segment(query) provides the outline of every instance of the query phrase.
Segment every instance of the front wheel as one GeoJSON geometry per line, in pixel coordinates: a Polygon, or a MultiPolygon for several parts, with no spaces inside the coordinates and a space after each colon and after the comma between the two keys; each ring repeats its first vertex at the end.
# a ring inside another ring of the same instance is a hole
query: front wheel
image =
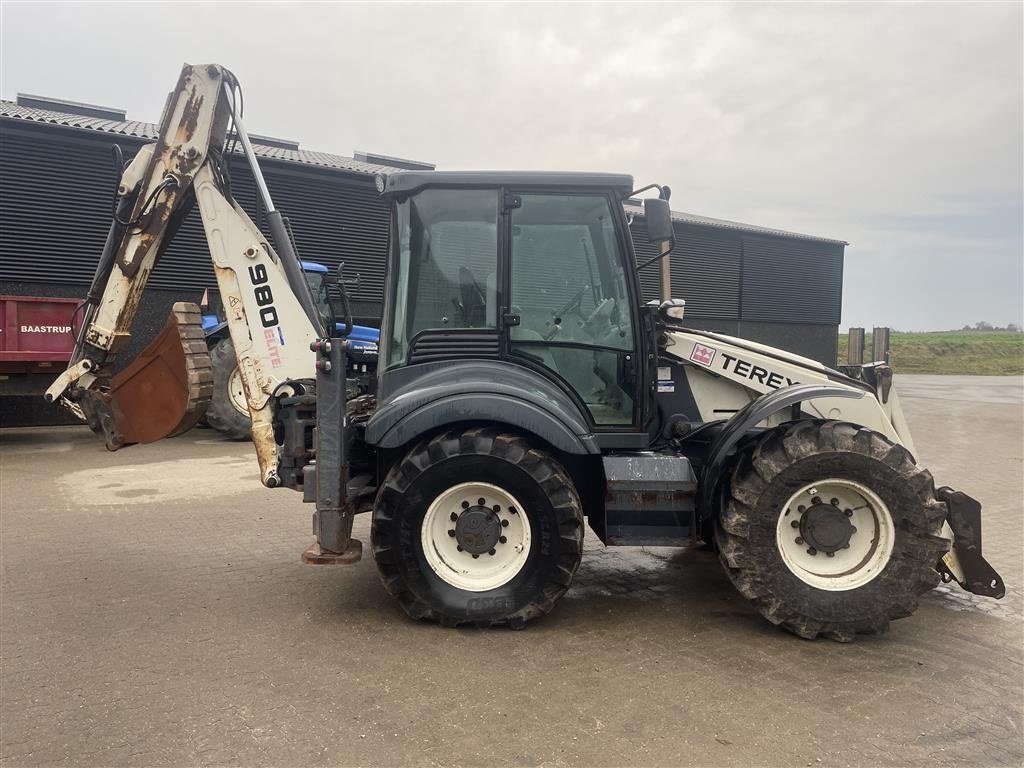
{"type": "Polygon", "coordinates": [[[371,537],[374,556],[384,585],[410,616],[453,626],[461,624],[524,626],[527,621],[547,613],[567,590],[582,558],[583,512],[571,479],[555,460],[520,437],[488,428],[446,432],[418,445],[390,471],[378,494],[373,515],[371,537]]]}
{"type": "Polygon", "coordinates": [[[875,432],[846,423],[808,421],[775,429],[740,453],[715,532],[721,559],[733,584],[767,619],[807,639],[821,635],[842,641],[852,640],[857,633],[884,633],[890,620],[909,615],[916,609],[919,595],[935,587],[940,577],[935,567],[950,545],[940,534],[946,515],[946,505],[936,499],[931,474],[917,465],[907,450],[875,432]]]}

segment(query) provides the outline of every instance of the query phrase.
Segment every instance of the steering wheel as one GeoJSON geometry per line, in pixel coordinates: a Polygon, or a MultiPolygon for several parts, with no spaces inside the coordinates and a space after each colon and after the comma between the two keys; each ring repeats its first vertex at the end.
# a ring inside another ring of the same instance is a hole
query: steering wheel
{"type": "Polygon", "coordinates": [[[584,296],[586,292],[590,287],[589,285],[583,285],[561,308],[554,313],[555,318],[574,310],[577,314],[581,314],[579,310],[584,296]]]}
{"type": "Polygon", "coordinates": [[[583,285],[561,308],[553,312],[554,322],[551,330],[543,337],[547,341],[555,337],[561,330],[562,320],[562,316],[569,313],[575,314],[585,323],[587,319],[583,315],[581,309],[582,300],[590,286],[588,285],[583,285]]]}

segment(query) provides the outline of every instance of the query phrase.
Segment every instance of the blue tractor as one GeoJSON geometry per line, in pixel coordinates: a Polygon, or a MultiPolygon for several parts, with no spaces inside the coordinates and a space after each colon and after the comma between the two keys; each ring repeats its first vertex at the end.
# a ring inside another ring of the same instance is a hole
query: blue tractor
{"type": "MultiPolygon", "coordinates": [[[[213,367],[214,389],[205,417],[206,424],[232,440],[250,439],[251,423],[244,390],[226,320],[222,312],[211,312],[205,305],[202,322],[213,367]]],[[[357,370],[350,372],[355,376],[375,374],[375,366],[379,329],[360,325],[353,325],[347,337],[354,353],[352,365],[357,366],[357,370]]],[[[329,300],[328,268],[320,263],[301,261],[303,270],[322,315],[334,322],[326,324],[340,332],[347,322],[335,322],[336,315],[329,300]]]]}

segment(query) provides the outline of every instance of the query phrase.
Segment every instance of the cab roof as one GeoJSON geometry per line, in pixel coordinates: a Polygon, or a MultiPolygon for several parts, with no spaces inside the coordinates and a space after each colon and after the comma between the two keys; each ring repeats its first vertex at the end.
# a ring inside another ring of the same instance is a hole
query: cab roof
{"type": "Polygon", "coordinates": [[[633,190],[633,176],[626,174],[579,172],[493,171],[399,171],[384,175],[383,195],[407,195],[427,187],[507,187],[527,189],[540,188],[581,188],[610,189],[625,197],[633,190]]]}

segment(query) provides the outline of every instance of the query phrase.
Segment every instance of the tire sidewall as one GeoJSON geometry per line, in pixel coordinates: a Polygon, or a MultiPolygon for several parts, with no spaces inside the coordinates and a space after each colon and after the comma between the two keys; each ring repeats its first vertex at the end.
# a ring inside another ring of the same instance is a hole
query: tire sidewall
{"type": "Polygon", "coordinates": [[[229,394],[232,374],[238,369],[237,361],[231,336],[226,336],[215,343],[210,351],[214,377],[214,385],[210,403],[207,408],[206,418],[209,425],[229,439],[234,440],[245,440],[251,438],[251,419],[248,413],[243,414],[238,411],[229,394]]]}
{"type": "Polygon", "coordinates": [[[839,452],[815,455],[798,460],[781,470],[769,483],[761,495],[751,520],[748,540],[752,561],[760,564],[763,580],[773,595],[789,595],[804,615],[825,622],[857,620],[875,616],[897,596],[914,597],[917,580],[912,572],[914,564],[920,560],[919,546],[908,530],[908,522],[924,513],[925,502],[902,476],[884,463],[863,454],[839,452]],[[776,540],[778,519],[792,495],[807,484],[833,478],[847,480],[862,484],[876,493],[886,506],[892,519],[894,543],[888,562],[872,580],[853,589],[837,591],[819,589],[803,581],[784,562],[776,540]]]}
{"type": "Polygon", "coordinates": [[[407,589],[432,609],[443,615],[464,617],[468,620],[496,620],[517,613],[534,603],[550,582],[562,555],[555,509],[539,484],[524,468],[496,456],[468,454],[452,457],[432,466],[412,480],[394,517],[394,524],[384,532],[386,544],[394,548],[398,572],[407,589]],[[530,554],[518,573],[501,587],[481,592],[463,590],[448,583],[434,572],[424,556],[421,533],[424,517],[431,503],[442,493],[452,487],[466,482],[485,482],[502,488],[519,501],[524,508],[518,512],[527,516],[531,531],[530,554]]]}

